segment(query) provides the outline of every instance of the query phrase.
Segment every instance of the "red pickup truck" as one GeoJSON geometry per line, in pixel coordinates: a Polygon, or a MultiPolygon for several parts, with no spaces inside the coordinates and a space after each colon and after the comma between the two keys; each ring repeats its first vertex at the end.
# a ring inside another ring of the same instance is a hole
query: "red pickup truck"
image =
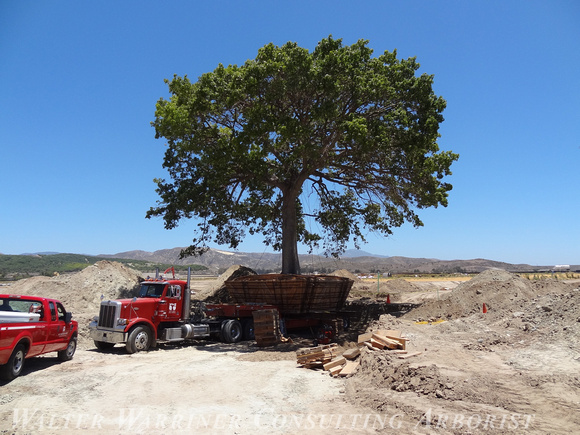
{"type": "Polygon", "coordinates": [[[58,360],[65,361],[72,359],[76,349],[78,330],[78,323],[72,320],[72,313],[66,311],[62,303],[56,300],[41,297],[0,294],[0,378],[6,380],[12,380],[21,374],[25,359],[54,351],[58,352],[58,360]]]}

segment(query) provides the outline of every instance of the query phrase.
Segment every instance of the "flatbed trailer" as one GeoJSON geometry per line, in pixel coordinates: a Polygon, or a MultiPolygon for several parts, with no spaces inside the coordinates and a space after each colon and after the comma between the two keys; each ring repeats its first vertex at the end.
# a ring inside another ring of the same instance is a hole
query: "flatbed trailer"
{"type": "Polygon", "coordinates": [[[280,320],[280,332],[284,335],[289,331],[307,329],[311,331],[314,339],[321,343],[329,341],[349,326],[350,312],[332,312],[326,311],[302,313],[282,314],[276,305],[252,303],[246,304],[233,304],[224,303],[220,304],[204,304],[200,311],[207,317],[198,321],[210,324],[210,330],[215,334],[222,333],[221,327],[224,320],[233,319],[238,320],[241,324],[243,340],[253,340],[253,318],[255,312],[266,310],[277,310],[280,320]]]}

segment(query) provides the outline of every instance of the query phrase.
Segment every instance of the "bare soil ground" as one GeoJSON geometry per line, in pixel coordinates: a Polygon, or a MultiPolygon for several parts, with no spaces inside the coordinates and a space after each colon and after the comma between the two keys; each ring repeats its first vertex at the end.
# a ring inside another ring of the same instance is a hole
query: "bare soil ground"
{"type": "MultiPolygon", "coordinates": [[[[117,263],[102,262],[76,274],[51,278],[41,277],[16,282],[5,292],[60,298],[80,323],[79,349],[72,361],[60,364],[54,355],[27,360],[23,376],[0,386],[0,434],[56,433],[278,433],[411,433],[424,434],[509,433],[554,434],[575,433],[580,425],[580,291],[578,282],[528,281],[501,270],[487,271],[468,281],[428,282],[388,281],[380,284],[380,294],[390,293],[391,302],[421,304],[401,317],[385,314],[389,307],[375,299],[376,286],[356,281],[351,306],[358,311],[352,330],[339,338],[342,348],[354,347],[357,334],[365,330],[398,329],[409,339],[408,352],[418,351],[422,354],[403,360],[388,351],[363,351],[358,371],[350,378],[331,378],[327,372],[297,367],[295,350],[310,343],[295,336],[293,342],[270,348],[257,348],[254,343],[227,344],[203,342],[180,346],[162,346],[150,352],[127,355],[121,347],[105,353],[96,351],[86,332],[89,319],[98,313],[100,298],[127,297],[138,282],[138,275],[117,263]],[[484,302],[489,312],[481,313],[484,302]]],[[[202,300],[217,289],[220,280],[196,280],[197,297],[202,300]]]]}

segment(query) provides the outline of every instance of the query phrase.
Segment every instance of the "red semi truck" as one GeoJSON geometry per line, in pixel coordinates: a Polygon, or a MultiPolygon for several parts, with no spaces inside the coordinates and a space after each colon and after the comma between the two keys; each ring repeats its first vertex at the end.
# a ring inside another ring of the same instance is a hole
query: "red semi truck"
{"type": "Polygon", "coordinates": [[[66,311],[62,303],[58,300],[31,296],[0,294],[0,379],[11,380],[20,375],[23,369],[25,359],[51,352],[56,352],[60,361],[67,361],[72,359],[76,349],[78,330],[78,323],[72,319],[72,314],[66,311]]]}
{"type": "Polygon", "coordinates": [[[226,316],[218,318],[210,318],[206,316],[207,306],[201,305],[197,312],[191,313],[191,294],[188,283],[182,280],[157,278],[143,281],[140,286],[139,295],[131,299],[105,300],[101,302],[99,315],[89,324],[90,336],[94,341],[96,347],[101,350],[112,348],[116,343],[124,343],[127,351],[131,353],[148,350],[159,342],[176,342],[192,339],[208,338],[214,336],[227,342],[237,342],[243,339],[245,326],[246,338],[251,338],[251,328],[247,322],[243,324],[234,317],[247,316],[248,312],[240,313],[245,308],[239,306],[226,316]]]}
{"type": "MultiPolygon", "coordinates": [[[[189,276],[187,281],[161,278],[147,279],[141,283],[138,296],[131,299],[109,300],[101,301],[100,312],[89,324],[90,336],[94,341],[96,347],[101,350],[109,349],[117,344],[124,343],[128,353],[145,351],[161,342],[168,343],[200,339],[211,338],[228,343],[254,339],[253,322],[253,312],[259,310],[279,310],[275,305],[263,303],[219,304],[196,303],[192,308],[189,276]]],[[[324,326],[326,319],[324,314],[317,315],[285,316],[282,322],[286,329],[324,326]]],[[[330,334],[327,328],[323,328],[320,340],[327,340],[330,334]]]]}

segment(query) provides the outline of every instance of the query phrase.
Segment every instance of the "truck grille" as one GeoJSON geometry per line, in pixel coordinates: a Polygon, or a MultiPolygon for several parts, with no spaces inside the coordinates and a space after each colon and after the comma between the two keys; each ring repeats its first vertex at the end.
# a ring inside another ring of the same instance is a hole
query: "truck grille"
{"type": "Polygon", "coordinates": [[[98,324],[99,327],[111,328],[115,327],[118,316],[118,309],[120,305],[118,302],[108,301],[106,302],[102,302],[100,308],[98,324]]]}

